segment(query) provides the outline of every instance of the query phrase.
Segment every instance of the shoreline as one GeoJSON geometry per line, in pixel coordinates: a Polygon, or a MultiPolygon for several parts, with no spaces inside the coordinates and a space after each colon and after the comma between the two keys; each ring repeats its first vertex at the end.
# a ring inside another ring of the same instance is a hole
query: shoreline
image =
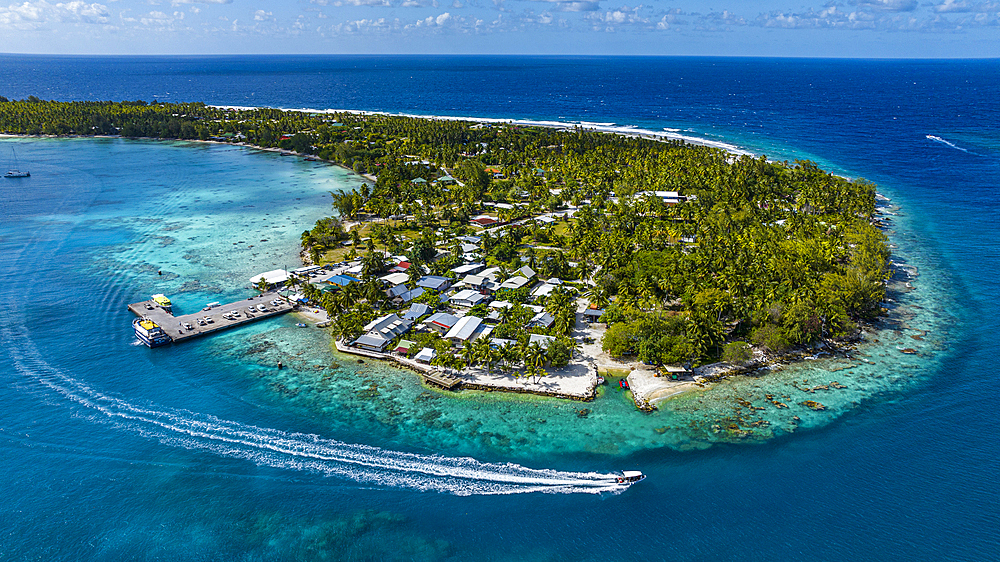
{"type": "MultiPolygon", "coordinates": [[[[755,359],[748,365],[713,363],[692,369],[694,376],[687,380],[673,381],[657,376],[640,362],[613,359],[599,348],[604,333],[601,329],[596,340],[598,349],[590,358],[594,368],[592,386],[585,393],[578,393],[528,388],[511,377],[511,382],[492,380],[467,372],[475,369],[464,369],[458,373],[464,388],[488,392],[499,391],[535,395],[581,401],[592,401],[597,395],[597,377],[602,365],[609,370],[626,370],[632,399],[637,409],[646,412],[656,410],[661,402],[701,389],[730,377],[773,369],[789,362],[802,362],[806,348],[792,349],[770,358],[754,346],[755,359]]],[[[643,134],[649,134],[656,140],[678,140],[722,150],[735,155],[753,155],[734,146],[678,135],[660,134],[653,131],[595,123],[580,124],[572,123],[420,115],[356,110],[338,110],[280,109],[286,111],[330,114],[335,113],[370,114],[440,120],[537,126],[558,129],[583,125],[586,130],[643,138],[643,134]]],[[[150,137],[126,137],[119,135],[55,135],[47,134],[35,135],[0,133],[0,138],[97,138],[154,141],[204,143],[239,147],[301,158],[336,166],[368,180],[373,180],[369,174],[359,174],[345,165],[313,155],[275,147],[262,147],[254,144],[206,139],[181,139],[150,137]]],[[[340,349],[339,340],[335,340],[338,351],[395,363],[418,373],[423,371],[389,354],[368,355],[369,352],[355,353],[355,348],[340,349]]],[[[329,318],[321,308],[319,313],[298,311],[322,328],[330,324],[329,318]]],[[[299,248],[299,259],[304,266],[313,264],[305,248],[299,248]]],[[[831,345],[835,351],[840,348],[834,342],[823,340],[813,347],[818,350],[831,345]]],[[[879,212],[877,222],[878,227],[885,229],[885,213],[879,212]]],[[[222,106],[211,107],[253,110],[260,107],[222,106]]],[[[905,269],[890,261],[894,270],[910,275],[905,269]]],[[[871,326],[858,325],[861,331],[878,329],[871,326]]],[[[551,380],[551,375],[544,378],[551,380]]]]}
{"type": "Polygon", "coordinates": [[[209,105],[214,108],[252,111],[260,109],[274,109],[314,114],[328,114],[343,113],[355,115],[378,115],[444,121],[460,121],[487,124],[508,124],[522,126],[534,126],[555,129],[570,129],[579,127],[586,131],[601,132],[636,138],[647,138],[660,141],[680,140],[690,144],[719,149],[738,156],[756,156],[752,152],[730,143],[715,141],[701,137],[678,134],[676,129],[664,130],[663,132],[640,128],[636,125],[618,125],[614,123],[602,123],[582,121],[544,121],[525,119],[433,115],[347,109],[276,108],[260,106],[209,105]]]}

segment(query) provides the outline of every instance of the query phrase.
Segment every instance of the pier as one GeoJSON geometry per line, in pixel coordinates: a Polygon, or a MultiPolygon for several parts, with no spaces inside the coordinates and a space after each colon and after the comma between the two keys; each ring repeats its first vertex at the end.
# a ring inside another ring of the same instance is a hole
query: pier
{"type": "Polygon", "coordinates": [[[129,310],[137,316],[149,318],[161,327],[175,343],[202,336],[287,313],[294,310],[295,306],[273,291],[260,295],[203,310],[190,314],[175,316],[151,300],[127,305],[129,310]],[[264,305],[268,312],[260,312],[257,305],[264,305]],[[229,313],[239,312],[240,316],[233,318],[229,313]],[[199,319],[206,319],[204,326],[199,323],[199,319]],[[278,304],[272,305],[272,300],[278,304]]]}

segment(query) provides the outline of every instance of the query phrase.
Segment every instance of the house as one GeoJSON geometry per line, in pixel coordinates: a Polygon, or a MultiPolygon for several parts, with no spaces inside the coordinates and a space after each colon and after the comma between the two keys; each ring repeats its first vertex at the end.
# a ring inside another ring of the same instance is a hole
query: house
{"type": "Polygon", "coordinates": [[[472,341],[483,335],[488,335],[493,329],[483,325],[481,318],[474,316],[465,316],[458,321],[444,337],[445,339],[449,339],[457,343],[467,341],[472,341]]]}
{"type": "Polygon", "coordinates": [[[497,348],[501,348],[509,346],[515,346],[519,343],[516,340],[499,338],[491,338],[490,343],[492,347],[497,348]]]}
{"type": "Polygon", "coordinates": [[[396,353],[400,353],[406,355],[412,347],[416,345],[414,342],[408,340],[402,339],[393,351],[396,353]]]}
{"type": "Polygon", "coordinates": [[[492,267],[482,270],[477,274],[486,278],[495,279],[500,272],[502,270],[498,267],[492,267]]]}
{"type": "Polygon", "coordinates": [[[549,284],[551,283],[544,282],[533,290],[531,294],[535,299],[539,299],[544,298],[551,294],[557,287],[557,285],[549,284]]]}
{"type": "Polygon", "coordinates": [[[437,356],[436,352],[433,348],[425,347],[419,352],[417,354],[414,358],[415,361],[423,363],[428,364],[437,356]]]}
{"type": "Polygon", "coordinates": [[[642,191],[635,194],[635,199],[641,199],[647,197],[652,197],[661,200],[664,204],[673,205],[686,201],[686,197],[679,194],[679,192],[673,191],[642,191]]]}
{"type": "Polygon", "coordinates": [[[383,352],[390,342],[397,337],[408,331],[412,325],[412,321],[400,319],[396,314],[388,314],[374,320],[364,327],[366,333],[354,341],[352,345],[372,351],[383,352]]]}
{"type": "Polygon", "coordinates": [[[511,274],[515,276],[520,276],[524,277],[529,280],[534,279],[537,275],[535,271],[528,266],[526,264],[511,274]]]}
{"type": "Polygon", "coordinates": [[[411,263],[407,261],[400,261],[389,271],[394,272],[400,272],[404,273],[408,270],[411,265],[411,263]]]}
{"type": "Polygon", "coordinates": [[[470,274],[475,274],[485,269],[485,264],[481,263],[472,263],[457,267],[451,270],[457,277],[463,277],[470,274]]]}
{"type": "Polygon", "coordinates": [[[534,343],[538,343],[543,349],[547,349],[550,343],[556,340],[555,336],[550,336],[538,334],[529,334],[529,346],[534,343]]]}
{"type": "Polygon", "coordinates": [[[478,245],[481,241],[481,237],[475,236],[466,235],[456,237],[457,241],[458,240],[465,243],[474,244],[478,245]]]}
{"type": "Polygon", "coordinates": [[[331,276],[327,281],[330,283],[341,287],[345,287],[353,283],[360,283],[360,280],[352,276],[344,274],[331,276]]]}
{"type": "Polygon", "coordinates": [[[421,286],[411,290],[405,285],[399,285],[388,290],[389,297],[395,301],[405,303],[412,301],[422,295],[425,291],[421,286]]]}
{"type": "Polygon", "coordinates": [[[383,282],[391,286],[395,286],[400,285],[407,282],[408,278],[408,274],[401,272],[396,272],[380,277],[383,282]]]}
{"type": "Polygon", "coordinates": [[[446,313],[435,313],[426,320],[424,325],[442,334],[446,333],[460,320],[456,316],[446,313]]]}
{"type": "Polygon", "coordinates": [[[400,284],[393,287],[386,291],[390,299],[395,299],[400,298],[404,294],[411,290],[404,284],[400,284]]]}
{"type": "Polygon", "coordinates": [[[412,325],[411,321],[401,319],[394,313],[390,313],[374,320],[364,327],[364,331],[371,333],[376,332],[388,336],[392,339],[408,331],[412,325]]]}
{"type": "Polygon", "coordinates": [[[450,303],[456,306],[468,307],[472,307],[489,299],[490,298],[484,295],[475,290],[467,289],[458,292],[449,299],[450,303]]]}
{"type": "Polygon", "coordinates": [[[352,344],[353,346],[372,351],[379,352],[383,352],[390,342],[392,340],[386,338],[380,334],[376,333],[368,333],[356,339],[352,344]]]}
{"type": "Polygon", "coordinates": [[[423,295],[425,291],[422,287],[417,287],[400,296],[401,301],[404,303],[410,302],[423,295]]]}
{"type": "Polygon", "coordinates": [[[414,303],[409,308],[401,317],[405,320],[415,321],[419,318],[430,312],[431,310],[430,306],[422,303],[414,303]]]}
{"type": "Polygon", "coordinates": [[[512,277],[503,282],[500,286],[501,289],[511,289],[516,290],[527,286],[530,284],[530,280],[522,276],[518,275],[519,276],[512,277]]]}
{"type": "Polygon", "coordinates": [[[487,282],[487,278],[480,275],[468,275],[461,281],[461,286],[480,291],[484,289],[487,282]]]}
{"type": "Polygon", "coordinates": [[[583,312],[586,322],[590,323],[594,323],[599,322],[605,311],[604,309],[597,309],[589,308],[583,312]]]}
{"type": "Polygon", "coordinates": [[[436,180],[437,184],[444,185],[457,183],[457,180],[453,177],[449,175],[444,175],[436,180]]]}
{"type": "Polygon", "coordinates": [[[288,272],[282,269],[269,271],[255,276],[249,279],[251,285],[257,286],[262,281],[269,287],[285,283],[289,278],[288,272]]]}
{"type": "Polygon", "coordinates": [[[546,312],[540,312],[533,317],[529,322],[528,327],[537,327],[545,329],[549,329],[554,325],[555,321],[554,317],[550,314],[546,312]]]}
{"type": "Polygon", "coordinates": [[[451,280],[447,278],[439,276],[424,276],[417,282],[417,286],[422,288],[434,290],[439,292],[447,290],[451,284],[451,280]]]}
{"type": "Polygon", "coordinates": [[[688,377],[694,375],[689,370],[683,367],[679,366],[666,365],[659,369],[668,377],[673,380],[677,380],[682,377],[688,377]]]}
{"type": "Polygon", "coordinates": [[[313,274],[318,273],[322,267],[318,265],[310,265],[293,270],[292,273],[295,275],[304,277],[313,274]]]}
{"type": "Polygon", "coordinates": [[[473,225],[485,228],[493,225],[499,224],[499,220],[497,218],[486,215],[481,215],[470,220],[473,225]]]}
{"type": "Polygon", "coordinates": [[[469,243],[464,243],[460,245],[460,247],[463,254],[469,254],[477,252],[479,249],[478,245],[469,243]]]}

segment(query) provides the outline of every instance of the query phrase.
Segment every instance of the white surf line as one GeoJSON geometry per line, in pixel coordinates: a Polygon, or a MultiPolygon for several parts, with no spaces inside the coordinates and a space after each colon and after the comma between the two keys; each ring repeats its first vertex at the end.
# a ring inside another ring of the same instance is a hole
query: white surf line
{"type": "MultiPolygon", "coordinates": [[[[753,156],[753,153],[732,144],[678,133],[679,129],[664,128],[660,131],[639,128],[635,125],[618,125],[614,123],[599,123],[583,121],[557,121],[503,118],[472,117],[400,113],[380,111],[370,111],[345,109],[279,108],[273,108],[285,111],[324,114],[344,113],[359,115],[378,115],[404,117],[446,121],[461,121],[492,124],[510,124],[524,126],[535,126],[560,129],[579,127],[585,130],[618,134],[626,136],[646,136],[661,140],[682,140],[689,143],[717,148],[736,155],[753,156]]],[[[220,109],[247,110],[266,109],[265,107],[212,105],[220,109]]]]}
{"type": "Polygon", "coordinates": [[[615,474],[565,472],[546,469],[533,469],[514,464],[484,463],[468,457],[456,458],[391,451],[372,446],[349,444],[309,434],[292,433],[233,422],[202,414],[139,407],[124,400],[103,394],[52,367],[42,358],[26,335],[16,335],[9,329],[3,331],[2,337],[19,373],[38,382],[68,399],[101,414],[121,427],[183,448],[208,450],[223,456],[243,458],[259,464],[279,468],[311,471],[384,486],[445,492],[460,495],[540,492],[561,493],[619,493],[628,487],[615,481],[615,474]]]}

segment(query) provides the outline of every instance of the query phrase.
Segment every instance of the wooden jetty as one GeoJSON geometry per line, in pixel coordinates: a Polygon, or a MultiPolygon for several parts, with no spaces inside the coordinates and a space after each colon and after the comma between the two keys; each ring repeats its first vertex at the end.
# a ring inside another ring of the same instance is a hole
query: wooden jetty
{"type": "Polygon", "coordinates": [[[273,291],[260,295],[199,311],[195,313],[177,316],[168,312],[151,300],[127,305],[129,310],[138,316],[149,318],[157,324],[176,342],[207,335],[253,322],[287,313],[295,309],[294,305],[273,291]],[[257,306],[262,304],[268,310],[262,313],[257,306]],[[238,311],[240,315],[234,318],[228,315],[238,311]],[[199,319],[206,319],[205,325],[199,324],[199,319]],[[272,305],[272,300],[278,304],[272,305]]]}

